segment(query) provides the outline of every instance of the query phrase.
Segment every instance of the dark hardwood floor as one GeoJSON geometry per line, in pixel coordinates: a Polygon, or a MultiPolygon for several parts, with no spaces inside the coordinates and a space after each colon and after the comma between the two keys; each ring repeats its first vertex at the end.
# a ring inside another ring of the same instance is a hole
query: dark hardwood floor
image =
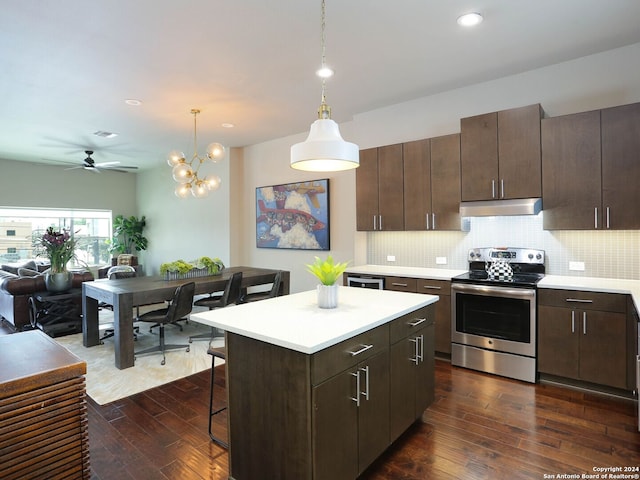
{"type": "MultiPolygon", "coordinates": [[[[436,400],[417,423],[362,475],[361,480],[486,479],[544,479],[544,475],[573,474],[592,474],[594,466],[631,467],[640,465],[640,434],[636,431],[635,402],[592,394],[549,385],[534,385],[453,367],[448,362],[436,361],[436,400]]],[[[127,479],[228,479],[228,452],[210,441],[207,430],[209,371],[207,371],[104,406],[99,406],[89,399],[89,423],[91,464],[94,480],[127,479]]],[[[224,369],[216,369],[216,394],[224,395],[224,369]]],[[[219,414],[217,429],[224,435],[226,418],[219,414]]]]}

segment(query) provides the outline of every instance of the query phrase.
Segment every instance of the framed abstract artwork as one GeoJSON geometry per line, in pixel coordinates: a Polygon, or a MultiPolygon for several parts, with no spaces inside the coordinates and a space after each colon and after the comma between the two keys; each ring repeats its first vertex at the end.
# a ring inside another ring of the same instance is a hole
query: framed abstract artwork
{"type": "Polygon", "coordinates": [[[330,250],[329,215],[329,179],[322,179],[286,184],[260,187],[256,188],[256,246],[261,248],[320,250],[330,250]]]}

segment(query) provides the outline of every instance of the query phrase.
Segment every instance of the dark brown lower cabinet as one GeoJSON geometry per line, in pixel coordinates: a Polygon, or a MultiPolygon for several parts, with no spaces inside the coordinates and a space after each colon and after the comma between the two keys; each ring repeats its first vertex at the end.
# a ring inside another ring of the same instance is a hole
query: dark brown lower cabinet
{"type": "Polygon", "coordinates": [[[628,381],[628,375],[630,355],[627,354],[628,320],[625,295],[561,290],[540,290],[538,313],[538,372],[625,390],[634,388],[628,381]]]}
{"type": "MultiPolygon", "coordinates": [[[[391,388],[390,393],[390,433],[392,442],[396,440],[426,409],[433,402],[434,396],[434,331],[435,327],[430,315],[425,312],[425,322],[415,325],[415,331],[411,331],[409,335],[403,336],[394,343],[395,337],[407,331],[392,323],[391,330],[390,367],[391,388]],[[394,335],[394,326],[398,332],[394,335]]],[[[417,322],[413,319],[412,324],[417,322]]]]}
{"type": "Polygon", "coordinates": [[[433,400],[434,390],[433,319],[436,305],[430,305],[313,354],[309,355],[239,335],[227,332],[227,389],[229,398],[230,460],[231,478],[237,480],[255,480],[269,478],[300,480],[354,480],[412,423],[417,419],[433,400]],[[410,352],[418,352],[423,359],[415,364],[408,359],[410,352]],[[421,337],[416,348],[411,337],[421,337]],[[405,395],[410,395],[411,401],[404,405],[405,395]],[[392,345],[391,334],[397,341],[392,345]]]}

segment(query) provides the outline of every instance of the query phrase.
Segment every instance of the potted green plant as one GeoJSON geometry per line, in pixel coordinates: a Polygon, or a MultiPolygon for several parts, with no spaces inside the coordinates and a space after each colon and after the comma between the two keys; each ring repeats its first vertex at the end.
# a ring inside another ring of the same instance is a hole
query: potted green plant
{"type": "Polygon", "coordinates": [[[145,216],[138,218],[135,216],[126,217],[122,215],[117,215],[113,221],[113,236],[109,252],[119,254],[133,254],[147,249],[148,243],[148,239],[143,235],[143,231],[146,226],[146,220],[145,216]]]}
{"type": "Polygon", "coordinates": [[[213,259],[209,257],[204,256],[189,262],[180,259],[172,262],[162,263],[160,266],[160,274],[164,276],[165,280],[169,280],[181,278],[190,278],[211,275],[216,275],[222,272],[224,265],[220,258],[217,257],[213,259]]]}
{"type": "Polygon", "coordinates": [[[338,286],[337,281],[347,268],[349,262],[334,262],[333,256],[329,255],[323,260],[316,256],[314,263],[306,265],[308,271],[318,278],[321,283],[317,286],[318,298],[318,306],[321,308],[336,308],[338,301],[338,286]]]}

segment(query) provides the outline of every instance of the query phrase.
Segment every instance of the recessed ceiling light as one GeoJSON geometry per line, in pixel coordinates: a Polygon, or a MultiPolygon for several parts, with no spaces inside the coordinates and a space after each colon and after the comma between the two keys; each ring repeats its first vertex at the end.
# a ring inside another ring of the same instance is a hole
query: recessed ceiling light
{"type": "Polygon", "coordinates": [[[224,128],[233,128],[236,126],[232,123],[223,123],[220,125],[224,128]]]}
{"type": "Polygon", "coordinates": [[[462,15],[457,18],[457,23],[462,26],[473,26],[478,24],[482,22],[483,18],[482,14],[475,12],[462,15]]]}
{"type": "Polygon", "coordinates": [[[127,105],[134,106],[138,106],[142,105],[142,101],[141,101],[137,99],[126,99],[125,102],[127,105]]]}
{"type": "Polygon", "coordinates": [[[99,130],[93,133],[93,134],[100,137],[105,138],[112,138],[117,136],[119,134],[115,133],[106,131],[101,131],[99,130]]]}

